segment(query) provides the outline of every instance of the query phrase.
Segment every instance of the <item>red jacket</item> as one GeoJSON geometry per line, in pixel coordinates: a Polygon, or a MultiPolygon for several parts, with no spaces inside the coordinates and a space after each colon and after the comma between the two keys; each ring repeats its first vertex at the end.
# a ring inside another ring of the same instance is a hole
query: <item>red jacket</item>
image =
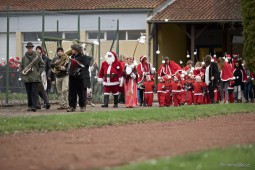
{"type": "Polygon", "coordinates": [[[159,82],[157,86],[157,92],[159,93],[160,92],[165,93],[166,91],[166,84],[163,82],[159,82]]]}
{"type": "Polygon", "coordinates": [[[102,63],[101,68],[99,72],[98,79],[98,81],[103,80],[103,85],[110,86],[119,85],[120,83],[120,77],[121,77],[123,73],[123,69],[120,62],[116,56],[115,57],[115,61],[110,65],[105,61],[102,63]]]}
{"type": "Polygon", "coordinates": [[[145,80],[146,75],[150,75],[151,73],[151,65],[148,63],[139,63],[137,67],[138,81],[138,83],[140,83],[145,80]]]}
{"type": "Polygon", "coordinates": [[[224,81],[228,81],[232,79],[233,77],[233,68],[229,63],[225,62],[224,61],[224,65],[221,71],[220,76],[221,80],[224,81]]]}
{"type": "Polygon", "coordinates": [[[203,88],[205,88],[207,86],[206,83],[202,82],[195,82],[194,84],[193,82],[194,95],[203,95],[203,88]]]}
{"type": "Polygon", "coordinates": [[[181,66],[174,62],[175,61],[170,60],[169,65],[163,64],[159,67],[158,72],[158,76],[172,75],[177,73],[178,71],[182,70],[181,66]]]}
{"type": "Polygon", "coordinates": [[[153,93],[154,85],[155,85],[154,81],[147,81],[143,83],[145,88],[145,93],[153,93]]]}
{"type": "Polygon", "coordinates": [[[180,83],[178,82],[172,81],[170,84],[171,89],[172,93],[177,93],[181,92],[182,87],[180,83]]]}

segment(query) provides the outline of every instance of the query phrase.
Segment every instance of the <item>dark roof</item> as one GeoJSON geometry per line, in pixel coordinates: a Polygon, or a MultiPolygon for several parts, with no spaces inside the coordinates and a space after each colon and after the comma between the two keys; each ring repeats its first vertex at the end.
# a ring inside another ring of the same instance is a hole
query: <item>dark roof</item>
{"type": "Polygon", "coordinates": [[[153,22],[165,22],[165,19],[168,19],[168,22],[219,22],[219,21],[223,22],[232,21],[241,21],[242,19],[241,15],[240,0],[175,0],[163,10],[154,16],[151,20],[153,22]]]}
{"type": "Polygon", "coordinates": [[[93,10],[114,9],[152,9],[159,5],[161,3],[165,1],[166,0],[0,0],[0,11],[6,11],[6,7],[9,3],[10,9],[10,10],[15,11],[36,11],[40,10],[57,11],[78,10],[93,10]]]}

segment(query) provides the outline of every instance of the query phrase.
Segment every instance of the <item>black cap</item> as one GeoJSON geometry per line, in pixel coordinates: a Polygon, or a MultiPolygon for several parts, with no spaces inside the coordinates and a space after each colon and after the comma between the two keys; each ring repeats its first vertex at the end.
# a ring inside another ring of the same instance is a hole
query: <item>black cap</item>
{"type": "Polygon", "coordinates": [[[28,42],[26,46],[27,47],[25,48],[34,47],[33,43],[32,42],[28,42]]]}

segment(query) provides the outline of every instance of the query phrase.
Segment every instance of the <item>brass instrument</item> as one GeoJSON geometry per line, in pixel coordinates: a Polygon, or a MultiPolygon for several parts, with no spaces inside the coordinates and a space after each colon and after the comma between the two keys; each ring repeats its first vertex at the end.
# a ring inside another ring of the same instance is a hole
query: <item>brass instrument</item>
{"type": "Polygon", "coordinates": [[[56,74],[60,73],[62,65],[63,66],[67,66],[65,65],[69,63],[69,59],[66,54],[66,53],[62,56],[61,57],[61,58],[56,60],[54,67],[52,68],[52,72],[56,74]]]}
{"type": "Polygon", "coordinates": [[[22,71],[23,76],[24,75],[26,75],[31,71],[33,71],[33,66],[36,61],[39,57],[38,53],[35,58],[31,63],[30,61],[30,64],[25,67],[22,71]]]}

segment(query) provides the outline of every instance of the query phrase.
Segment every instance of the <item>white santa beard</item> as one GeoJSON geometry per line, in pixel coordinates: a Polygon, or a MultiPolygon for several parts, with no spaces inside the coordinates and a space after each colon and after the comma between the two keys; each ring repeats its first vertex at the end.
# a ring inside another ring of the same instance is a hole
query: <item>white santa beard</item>
{"type": "Polygon", "coordinates": [[[114,56],[112,57],[105,56],[105,61],[110,65],[115,61],[115,57],[114,56]]]}

